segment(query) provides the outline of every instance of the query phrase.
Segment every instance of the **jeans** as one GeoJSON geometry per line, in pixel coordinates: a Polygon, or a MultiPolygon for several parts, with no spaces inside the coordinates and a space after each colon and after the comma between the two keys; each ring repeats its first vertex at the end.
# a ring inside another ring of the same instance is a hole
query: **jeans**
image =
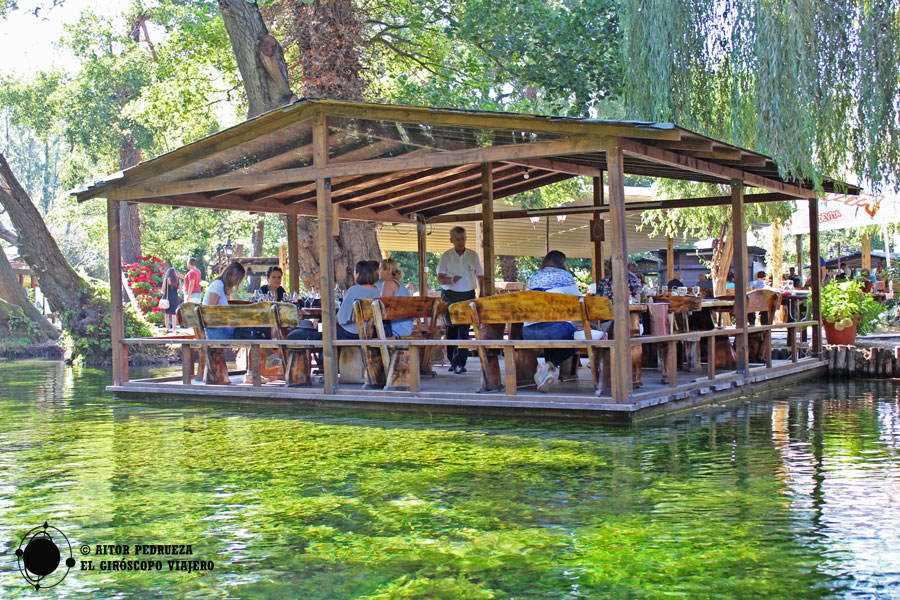
{"type": "Polygon", "coordinates": [[[217,340],[226,339],[233,339],[235,328],[233,327],[212,327],[206,329],[206,333],[207,339],[217,340]]]}
{"type": "MultiPolygon", "coordinates": [[[[530,325],[524,326],[522,330],[522,338],[525,340],[569,340],[573,339],[575,328],[570,322],[543,322],[530,325]]],[[[557,368],[566,360],[576,354],[577,349],[573,348],[545,348],[544,355],[546,361],[551,363],[557,368]]]]}

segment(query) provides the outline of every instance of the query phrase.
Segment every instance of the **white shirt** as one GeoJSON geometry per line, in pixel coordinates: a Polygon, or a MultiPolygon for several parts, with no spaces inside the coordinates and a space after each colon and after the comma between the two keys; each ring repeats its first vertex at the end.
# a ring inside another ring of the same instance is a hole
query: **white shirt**
{"type": "Polygon", "coordinates": [[[218,305],[228,305],[228,299],[225,292],[224,284],[221,279],[215,279],[209,286],[203,300],[202,304],[210,304],[210,294],[218,294],[218,305]]]}
{"type": "Polygon", "coordinates": [[[476,252],[466,249],[462,255],[458,254],[455,249],[451,248],[442,255],[437,268],[437,273],[446,275],[452,278],[457,275],[461,278],[455,283],[442,285],[443,289],[461,292],[471,291],[477,289],[477,276],[483,275],[483,269],[478,256],[476,252]]]}

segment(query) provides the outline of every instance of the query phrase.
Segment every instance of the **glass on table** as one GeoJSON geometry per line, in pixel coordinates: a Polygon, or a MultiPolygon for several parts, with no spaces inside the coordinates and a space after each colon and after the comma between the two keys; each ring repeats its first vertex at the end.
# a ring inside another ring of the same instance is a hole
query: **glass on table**
{"type": "Polygon", "coordinates": [[[693,287],[693,292],[694,296],[698,296],[699,297],[701,293],[701,289],[699,285],[697,285],[693,287]]]}

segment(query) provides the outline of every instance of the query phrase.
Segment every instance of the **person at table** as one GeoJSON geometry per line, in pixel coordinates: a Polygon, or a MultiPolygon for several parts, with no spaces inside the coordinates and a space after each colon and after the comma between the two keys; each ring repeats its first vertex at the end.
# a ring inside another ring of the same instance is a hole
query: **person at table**
{"type": "Polygon", "coordinates": [[[202,296],[200,288],[201,277],[201,273],[196,266],[197,260],[192,257],[188,259],[188,270],[184,277],[184,297],[186,302],[202,303],[202,296]]]}
{"type": "MultiPolygon", "coordinates": [[[[483,289],[484,272],[478,256],[475,252],[466,248],[466,230],[459,225],[450,230],[450,241],[453,247],[442,255],[437,268],[438,283],[442,286],[441,299],[449,305],[458,302],[475,299],[476,284],[482,297],[483,289]]],[[[457,374],[466,372],[466,363],[468,356],[468,349],[448,345],[447,350],[450,366],[449,371],[457,374]]],[[[446,340],[467,340],[469,336],[469,325],[455,325],[450,322],[449,310],[446,316],[446,340]]]]}
{"type": "MultiPolygon", "coordinates": [[[[243,280],[245,275],[245,267],[235,260],[214,280],[210,284],[203,299],[203,305],[211,305],[228,306],[230,296],[243,280]]],[[[214,327],[206,329],[207,339],[234,339],[235,327],[214,327]]]]}
{"type": "Polygon", "coordinates": [[[761,289],[766,287],[766,271],[758,271],[756,275],[756,279],[752,282],[749,286],[757,289],[761,289]]]}
{"type": "MultiPolygon", "coordinates": [[[[539,269],[528,280],[526,289],[531,290],[567,294],[578,296],[582,295],[573,276],[568,270],[565,263],[566,257],[562,252],[554,250],[548,253],[543,259],[539,269]]],[[[551,384],[558,380],[559,368],[564,361],[575,355],[577,348],[545,348],[543,352],[545,360],[534,377],[538,392],[547,393],[551,384]]],[[[526,340],[572,340],[576,329],[571,321],[561,322],[525,322],[522,331],[522,337],[526,340]]]]}
{"type": "Polygon", "coordinates": [[[699,280],[697,286],[701,289],[713,289],[713,281],[708,277],[704,274],[699,274],[699,280]]]}
{"type": "MultiPolygon", "coordinates": [[[[379,279],[382,283],[381,292],[381,297],[384,298],[394,296],[410,296],[408,289],[401,283],[402,272],[396,260],[392,258],[385,258],[381,263],[378,273],[379,279]]],[[[405,319],[401,320],[395,319],[390,321],[390,325],[394,336],[404,337],[412,335],[413,328],[414,324],[412,319],[405,319]]]]}
{"type": "MultiPolygon", "coordinates": [[[[610,258],[605,260],[605,268],[608,275],[606,278],[602,279],[596,284],[591,284],[588,289],[589,293],[607,297],[613,300],[613,282],[611,264],[610,258]]],[[[628,278],[627,286],[630,296],[639,296],[641,288],[640,281],[634,273],[626,270],[628,278]]]]}
{"type": "Polygon", "coordinates": [[[266,271],[267,283],[263,285],[259,288],[259,292],[262,294],[274,293],[277,302],[282,302],[286,291],[282,286],[283,276],[283,272],[281,268],[277,266],[272,266],[266,271]]]}
{"type": "MultiPolygon", "coordinates": [[[[336,318],[337,324],[335,335],[336,339],[346,339],[350,340],[359,339],[359,331],[353,313],[353,303],[359,299],[375,299],[380,298],[381,294],[374,284],[377,276],[369,261],[359,261],[356,265],[354,273],[356,284],[347,289],[336,318]]],[[[301,327],[294,330],[288,334],[287,339],[304,340],[322,340],[322,332],[315,329],[301,327]]],[[[389,330],[386,335],[392,335],[389,330]]]]}
{"type": "Polygon", "coordinates": [[[726,288],[725,286],[726,291],[731,290],[735,290],[734,274],[733,272],[729,272],[726,278],[726,288]]]}
{"type": "Polygon", "coordinates": [[[800,288],[802,284],[802,281],[800,277],[796,272],[796,268],[792,266],[789,269],[788,279],[790,279],[793,283],[795,288],[800,288]]]}
{"type": "Polygon", "coordinates": [[[673,272],[673,273],[673,278],[668,282],[667,287],[670,288],[686,287],[681,278],[681,273],[678,271],[673,272]]]}
{"type": "Polygon", "coordinates": [[[366,262],[368,262],[372,268],[376,275],[375,287],[380,291],[381,291],[384,281],[380,279],[379,275],[380,267],[380,261],[376,260],[370,260],[366,262]]]}

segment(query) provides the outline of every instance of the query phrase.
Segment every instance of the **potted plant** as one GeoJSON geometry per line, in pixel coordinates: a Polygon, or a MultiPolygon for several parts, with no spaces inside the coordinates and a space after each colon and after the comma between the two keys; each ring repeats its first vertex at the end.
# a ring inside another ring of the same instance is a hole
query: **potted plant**
{"type": "Polygon", "coordinates": [[[821,309],[826,338],[829,344],[853,345],[857,334],[864,335],[874,330],[881,322],[879,316],[883,308],[868,294],[862,291],[861,282],[853,280],[831,282],[823,289],[821,299],[821,309]]]}

